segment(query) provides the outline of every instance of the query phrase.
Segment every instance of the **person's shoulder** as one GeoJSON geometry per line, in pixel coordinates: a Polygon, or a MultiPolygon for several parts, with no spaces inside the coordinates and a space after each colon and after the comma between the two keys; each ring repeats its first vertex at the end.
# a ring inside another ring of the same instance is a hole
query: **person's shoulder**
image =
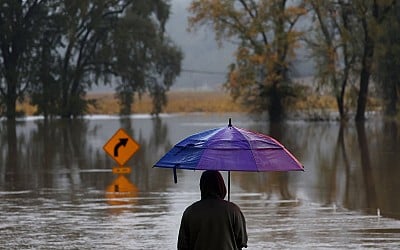
{"type": "Polygon", "coordinates": [[[226,202],[231,209],[241,211],[240,207],[236,204],[232,202],[228,201],[226,201],[226,202]]]}
{"type": "Polygon", "coordinates": [[[201,200],[199,200],[193,203],[187,207],[186,206],[185,212],[195,209],[200,206],[201,202],[201,200]]]}

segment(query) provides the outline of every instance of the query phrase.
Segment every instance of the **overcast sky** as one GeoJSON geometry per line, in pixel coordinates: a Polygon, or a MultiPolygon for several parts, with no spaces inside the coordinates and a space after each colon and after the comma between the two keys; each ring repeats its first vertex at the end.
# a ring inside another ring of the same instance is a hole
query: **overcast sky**
{"type": "MultiPolygon", "coordinates": [[[[223,82],[225,82],[228,65],[234,61],[234,45],[225,42],[222,47],[218,47],[215,37],[211,27],[202,27],[196,32],[187,32],[188,24],[187,19],[189,14],[187,10],[191,0],[171,0],[171,15],[167,25],[167,32],[172,39],[182,50],[184,54],[184,58],[182,64],[182,71],[173,88],[184,88],[199,89],[220,87],[223,82]],[[191,71],[210,72],[210,74],[202,73],[196,73],[191,71]],[[221,72],[214,74],[211,72],[221,72]]],[[[312,61],[304,57],[305,52],[302,50],[297,52],[299,56],[295,63],[295,68],[293,72],[298,75],[305,76],[312,74],[313,68],[312,61]]]]}
{"type": "Polygon", "coordinates": [[[166,28],[169,35],[176,45],[180,47],[183,52],[184,56],[182,63],[182,71],[173,88],[213,88],[224,82],[226,75],[228,65],[233,61],[233,46],[225,43],[222,48],[218,47],[214,34],[211,29],[205,27],[195,32],[187,32],[188,25],[187,21],[188,15],[187,8],[192,0],[171,0],[171,15],[166,28]],[[193,71],[205,72],[203,73],[191,72],[193,71]]]}
{"type": "MultiPolygon", "coordinates": [[[[211,89],[220,88],[225,81],[228,66],[234,59],[234,45],[225,42],[220,48],[215,40],[215,35],[210,27],[202,27],[195,32],[187,32],[188,24],[187,19],[189,14],[187,10],[191,0],[170,0],[171,6],[171,15],[166,25],[167,33],[177,46],[180,47],[184,55],[182,63],[182,71],[171,89],[211,89]]],[[[300,62],[298,68],[303,72],[309,71],[309,63],[305,62],[300,62]]],[[[97,91],[112,91],[114,87],[106,86],[104,87],[98,87],[97,91]]]]}

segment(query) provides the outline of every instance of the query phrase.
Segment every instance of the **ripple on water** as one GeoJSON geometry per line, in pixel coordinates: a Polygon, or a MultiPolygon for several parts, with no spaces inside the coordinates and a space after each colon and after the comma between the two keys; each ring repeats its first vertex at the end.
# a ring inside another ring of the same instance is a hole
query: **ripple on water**
{"type": "MultiPolygon", "coordinates": [[[[68,199],[61,190],[52,190],[46,189],[39,192],[25,191],[21,193],[7,192],[0,201],[0,222],[0,245],[10,249],[33,249],[37,248],[66,249],[95,249],[99,247],[106,249],[175,249],[181,215],[186,206],[192,203],[196,194],[189,192],[162,192],[142,193],[133,199],[123,198],[118,205],[110,205],[103,192],[92,190],[68,199]]],[[[400,245],[400,222],[392,219],[367,215],[335,206],[324,206],[302,200],[269,200],[265,197],[249,193],[234,196],[234,202],[240,206],[246,218],[249,238],[249,249],[353,249],[381,247],[390,249],[400,245]]]]}

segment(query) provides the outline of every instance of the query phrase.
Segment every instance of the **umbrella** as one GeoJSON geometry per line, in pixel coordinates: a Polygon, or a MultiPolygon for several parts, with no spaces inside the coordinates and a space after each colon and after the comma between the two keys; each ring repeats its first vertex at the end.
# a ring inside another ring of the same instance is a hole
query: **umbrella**
{"type": "Polygon", "coordinates": [[[228,126],[208,130],[191,135],[178,143],[157,162],[153,167],[169,168],[173,169],[175,183],[177,182],[176,169],[203,170],[209,170],[228,171],[228,201],[230,198],[230,171],[304,171],[304,167],[282,144],[272,137],[259,133],[236,127],[231,124],[230,118],[228,126]]]}

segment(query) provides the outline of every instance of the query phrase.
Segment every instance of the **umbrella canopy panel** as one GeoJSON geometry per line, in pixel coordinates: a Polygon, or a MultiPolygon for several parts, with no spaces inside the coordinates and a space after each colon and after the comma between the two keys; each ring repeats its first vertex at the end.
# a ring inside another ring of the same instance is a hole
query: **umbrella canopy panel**
{"type": "Polygon", "coordinates": [[[181,169],[204,170],[233,171],[303,171],[304,169],[300,162],[281,144],[273,138],[266,135],[231,126],[221,128],[217,128],[198,133],[188,137],[177,144],[153,166],[158,167],[181,169]]]}

